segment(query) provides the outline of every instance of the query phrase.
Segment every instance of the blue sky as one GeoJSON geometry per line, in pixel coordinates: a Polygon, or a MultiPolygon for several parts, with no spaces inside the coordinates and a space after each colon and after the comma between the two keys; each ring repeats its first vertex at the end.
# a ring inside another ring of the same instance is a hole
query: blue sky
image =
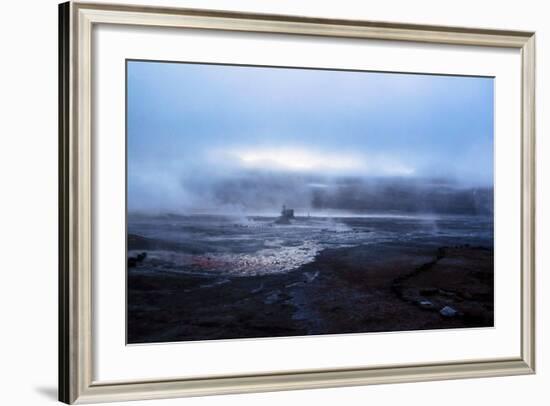
{"type": "Polygon", "coordinates": [[[253,172],[287,175],[319,175],[330,178],[345,177],[372,178],[376,177],[445,178],[468,185],[493,185],[493,79],[489,78],[277,68],[129,61],[127,74],[128,104],[127,130],[129,207],[167,206],[184,201],[190,206],[204,204],[188,187],[199,179],[206,182],[253,172]]]}

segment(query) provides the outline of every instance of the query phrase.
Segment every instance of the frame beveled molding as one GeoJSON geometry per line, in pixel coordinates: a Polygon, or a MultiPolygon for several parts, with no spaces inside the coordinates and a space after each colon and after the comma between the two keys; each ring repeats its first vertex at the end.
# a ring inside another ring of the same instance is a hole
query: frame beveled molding
{"type": "Polygon", "coordinates": [[[70,2],[59,5],[59,400],[66,403],[84,403],[299,389],[529,374],[534,373],[535,367],[535,34],[530,32],[345,20],[176,8],[70,2]],[[516,358],[472,360],[448,363],[415,364],[295,371],[279,371],[271,373],[121,382],[93,382],[92,323],[92,226],[91,77],[92,28],[96,24],[116,24],[323,36],[513,48],[521,50],[522,69],[521,98],[521,343],[520,356],[516,358]]]}

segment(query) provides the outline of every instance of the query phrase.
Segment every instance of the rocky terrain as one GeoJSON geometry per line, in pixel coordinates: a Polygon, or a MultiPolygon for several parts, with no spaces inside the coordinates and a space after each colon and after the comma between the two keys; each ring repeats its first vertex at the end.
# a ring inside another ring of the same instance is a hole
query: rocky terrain
{"type": "MultiPolygon", "coordinates": [[[[417,246],[413,243],[389,242],[375,246],[359,246],[322,250],[311,262],[285,273],[242,276],[186,272],[158,272],[158,265],[153,272],[149,267],[150,259],[146,254],[128,264],[128,343],[138,343],[331,334],[396,331],[493,326],[493,249],[472,246],[442,247],[417,246]]],[[[152,247],[140,236],[129,236],[129,249],[146,249],[152,247]]]]}

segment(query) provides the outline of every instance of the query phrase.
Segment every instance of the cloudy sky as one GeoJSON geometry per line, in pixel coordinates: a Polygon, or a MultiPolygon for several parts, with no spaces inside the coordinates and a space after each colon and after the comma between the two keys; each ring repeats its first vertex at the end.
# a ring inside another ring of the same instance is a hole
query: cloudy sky
{"type": "Polygon", "coordinates": [[[129,61],[127,70],[128,204],[129,210],[182,211],[216,206],[218,195],[210,189],[240,179],[291,178],[307,179],[308,185],[321,186],[328,180],[356,178],[361,179],[444,179],[470,186],[492,186],[493,170],[493,79],[489,78],[256,67],[129,61]]]}

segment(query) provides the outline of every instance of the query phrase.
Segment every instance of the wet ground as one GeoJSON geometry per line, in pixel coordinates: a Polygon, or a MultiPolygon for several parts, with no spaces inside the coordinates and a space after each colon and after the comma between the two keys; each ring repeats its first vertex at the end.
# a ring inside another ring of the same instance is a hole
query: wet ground
{"type": "Polygon", "coordinates": [[[128,268],[128,343],[135,343],[350,333],[493,326],[493,271],[492,222],[485,219],[465,218],[395,218],[301,219],[291,226],[271,226],[269,219],[223,220],[196,218],[151,220],[143,219],[130,223],[128,240],[129,256],[135,258],[139,253],[146,252],[146,258],[128,268]],[[453,310],[441,313],[444,308],[453,310]]]}

